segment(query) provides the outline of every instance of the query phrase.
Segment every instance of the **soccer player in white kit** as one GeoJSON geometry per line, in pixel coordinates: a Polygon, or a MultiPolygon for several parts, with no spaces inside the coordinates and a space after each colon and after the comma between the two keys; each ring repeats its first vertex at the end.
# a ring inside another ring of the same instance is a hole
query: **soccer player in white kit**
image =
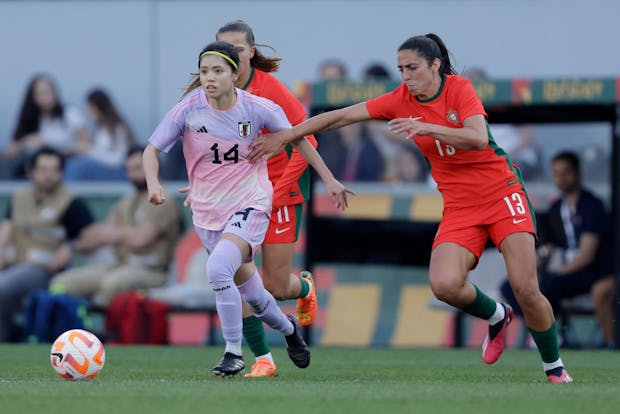
{"type": "MultiPolygon", "coordinates": [[[[253,261],[254,252],[262,244],[269,222],[273,189],[268,177],[266,158],[251,163],[247,158],[250,143],[264,127],[274,132],[292,128],[282,109],[272,101],[252,95],[233,86],[238,72],[239,59],[235,48],[225,42],[213,42],[201,51],[198,62],[201,86],[187,93],[181,101],[167,113],[151,137],[143,155],[149,200],[154,204],[162,204],[166,198],[164,190],[158,179],[158,154],[169,150],[178,138],[182,137],[190,190],[186,203],[191,205],[193,222],[196,231],[210,255],[207,264],[207,275],[215,293],[217,310],[226,344],[224,357],[212,370],[213,376],[230,376],[241,372],[245,366],[242,356],[242,297],[250,306],[257,317],[284,335],[289,356],[298,367],[305,368],[310,364],[310,352],[302,337],[297,319],[294,315],[285,315],[278,306],[274,298],[264,287],[253,261]]],[[[337,208],[346,208],[348,190],[336,180],[312,145],[303,138],[294,143],[295,148],[317,170],[337,208]]]]}

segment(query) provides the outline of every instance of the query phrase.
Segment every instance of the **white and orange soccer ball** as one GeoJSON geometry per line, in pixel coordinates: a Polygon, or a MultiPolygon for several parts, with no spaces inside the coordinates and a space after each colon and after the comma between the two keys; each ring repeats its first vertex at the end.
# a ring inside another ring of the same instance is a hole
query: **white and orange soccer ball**
{"type": "Polygon", "coordinates": [[[88,380],[97,376],[101,371],[105,362],[105,351],[103,345],[96,335],[88,331],[79,329],[73,329],[65,332],[58,337],[52,345],[50,358],[52,366],[59,376],[68,380],[88,380]]]}

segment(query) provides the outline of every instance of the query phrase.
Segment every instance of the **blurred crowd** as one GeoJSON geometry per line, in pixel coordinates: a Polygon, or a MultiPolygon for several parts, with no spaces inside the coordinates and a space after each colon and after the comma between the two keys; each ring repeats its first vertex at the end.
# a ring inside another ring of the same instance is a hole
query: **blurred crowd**
{"type": "MultiPolygon", "coordinates": [[[[91,180],[103,181],[125,180],[124,161],[128,151],[134,144],[145,144],[147,137],[135,137],[128,120],[121,114],[109,92],[99,88],[92,89],[86,93],[83,106],[68,104],[62,100],[59,87],[49,75],[39,74],[32,78],[26,87],[12,135],[5,140],[6,144],[0,151],[0,180],[22,180],[26,178],[27,161],[36,150],[45,146],[55,149],[65,157],[66,164],[64,179],[69,182],[91,180]]],[[[397,183],[427,183],[430,187],[434,186],[426,161],[413,142],[392,135],[384,121],[370,121],[319,134],[319,151],[339,180],[346,181],[397,183]]],[[[544,171],[545,160],[532,126],[491,124],[490,128],[495,141],[520,168],[526,181],[548,179],[550,175],[544,171]]],[[[317,81],[380,82],[397,80],[388,66],[381,63],[371,63],[364,68],[359,77],[352,77],[344,63],[336,59],[327,59],[318,66],[317,81]]],[[[177,143],[161,161],[161,177],[169,181],[183,181],[187,180],[181,144],[177,143]]],[[[487,78],[481,69],[473,69],[465,74],[473,79],[487,78]]],[[[586,178],[589,169],[585,159],[586,178]]],[[[599,156],[595,163],[600,164],[599,156]]]]}

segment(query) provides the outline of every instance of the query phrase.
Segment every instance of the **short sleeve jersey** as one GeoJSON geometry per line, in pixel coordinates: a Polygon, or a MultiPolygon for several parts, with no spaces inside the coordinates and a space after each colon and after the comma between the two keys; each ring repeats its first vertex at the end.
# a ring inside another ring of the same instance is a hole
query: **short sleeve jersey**
{"type": "MultiPolygon", "coordinates": [[[[445,144],[430,136],[415,136],[414,140],[430,164],[432,174],[444,199],[444,206],[449,207],[475,206],[488,203],[523,189],[519,174],[510,161],[509,157],[494,141],[487,126],[489,144],[482,150],[462,150],[445,144]]],[[[436,95],[426,100],[421,100],[411,94],[404,83],[393,91],[366,102],[367,110],[372,118],[390,120],[396,118],[421,117],[420,121],[455,128],[462,128],[464,120],[471,116],[480,114],[486,117],[486,113],[469,80],[458,75],[448,75],[443,78],[441,86],[436,95]]]]}
{"type": "MultiPolygon", "coordinates": [[[[289,121],[293,126],[305,121],[307,113],[305,108],[293,94],[288,90],[286,86],[271,74],[257,69],[253,69],[251,77],[247,84],[243,89],[252,94],[266,98],[281,106],[289,121]]],[[[289,161],[291,150],[286,150],[274,155],[268,161],[268,170],[270,180],[274,183],[282,176],[289,161]]],[[[297,204],[302,202],[309,194],[309,174],[305,171],[298,180],[299,190],[302,194],[291,198],[289,202],[297,204]]]]}
{"type": "Polygon", "coordinates": [[[252,208],[271,214],[271,204],[273,189],[268,177],[266,158],[253,163],[248,160],[249,145],[264,127],[275,132],[292,127],[281,108],[271,101],[250,94],[240,89],[235,89],[237,99],[233,107],[225,111],[214,109],[208,104],[203,88],[199,87],[189,93],[170,111],[166,115],[149,140],[153,146],[163,152],[167,152],[180,136],[183,141],[183,148],[190,185],[192,201],[191,206],[194,225],[208,230],[221,231],[229,219],[235,212],[248,208],[252,208]]]}

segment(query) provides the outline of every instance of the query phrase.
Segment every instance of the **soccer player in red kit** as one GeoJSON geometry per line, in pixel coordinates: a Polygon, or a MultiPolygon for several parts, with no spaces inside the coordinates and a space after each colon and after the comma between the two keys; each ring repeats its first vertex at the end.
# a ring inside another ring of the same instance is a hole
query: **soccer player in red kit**
{"type": "Polygon", "coordinates": [[[434,294],[441,300],[471,315],[489,321],[489,331],[482,346],[482,358],[487,365],[496,362],[503,351],[505,331],[513,316],[510,306],[496,302],[467,281],[467,273],[476,265],[489,236],[503,255],[507,266],[509,281],[517,299],[524,311],[525,322],[538,346],[546,376],[550,382],[573,382],[560,359],[554,316],[550,304],[539,290],[536,266],[535,243],[535,219],[518,170],[512,164],[509,157],[493,140],[486,121],[486,113],[469,80],[456,74],[451,64],[448,51],[441,39],[433,34],[409,38],[398,49],[398,68],[404,81],[393,91],[365,102],[318,115],[291,129],[262,137],[252,145],[254,158],[276,151],[283,145],[307,135],[369,119],[389,119],[392,133],[414,140],[430,163],[432,174],[444,199],[444,213],[433,245],[429,268],[429,281],[434,294]]]}

